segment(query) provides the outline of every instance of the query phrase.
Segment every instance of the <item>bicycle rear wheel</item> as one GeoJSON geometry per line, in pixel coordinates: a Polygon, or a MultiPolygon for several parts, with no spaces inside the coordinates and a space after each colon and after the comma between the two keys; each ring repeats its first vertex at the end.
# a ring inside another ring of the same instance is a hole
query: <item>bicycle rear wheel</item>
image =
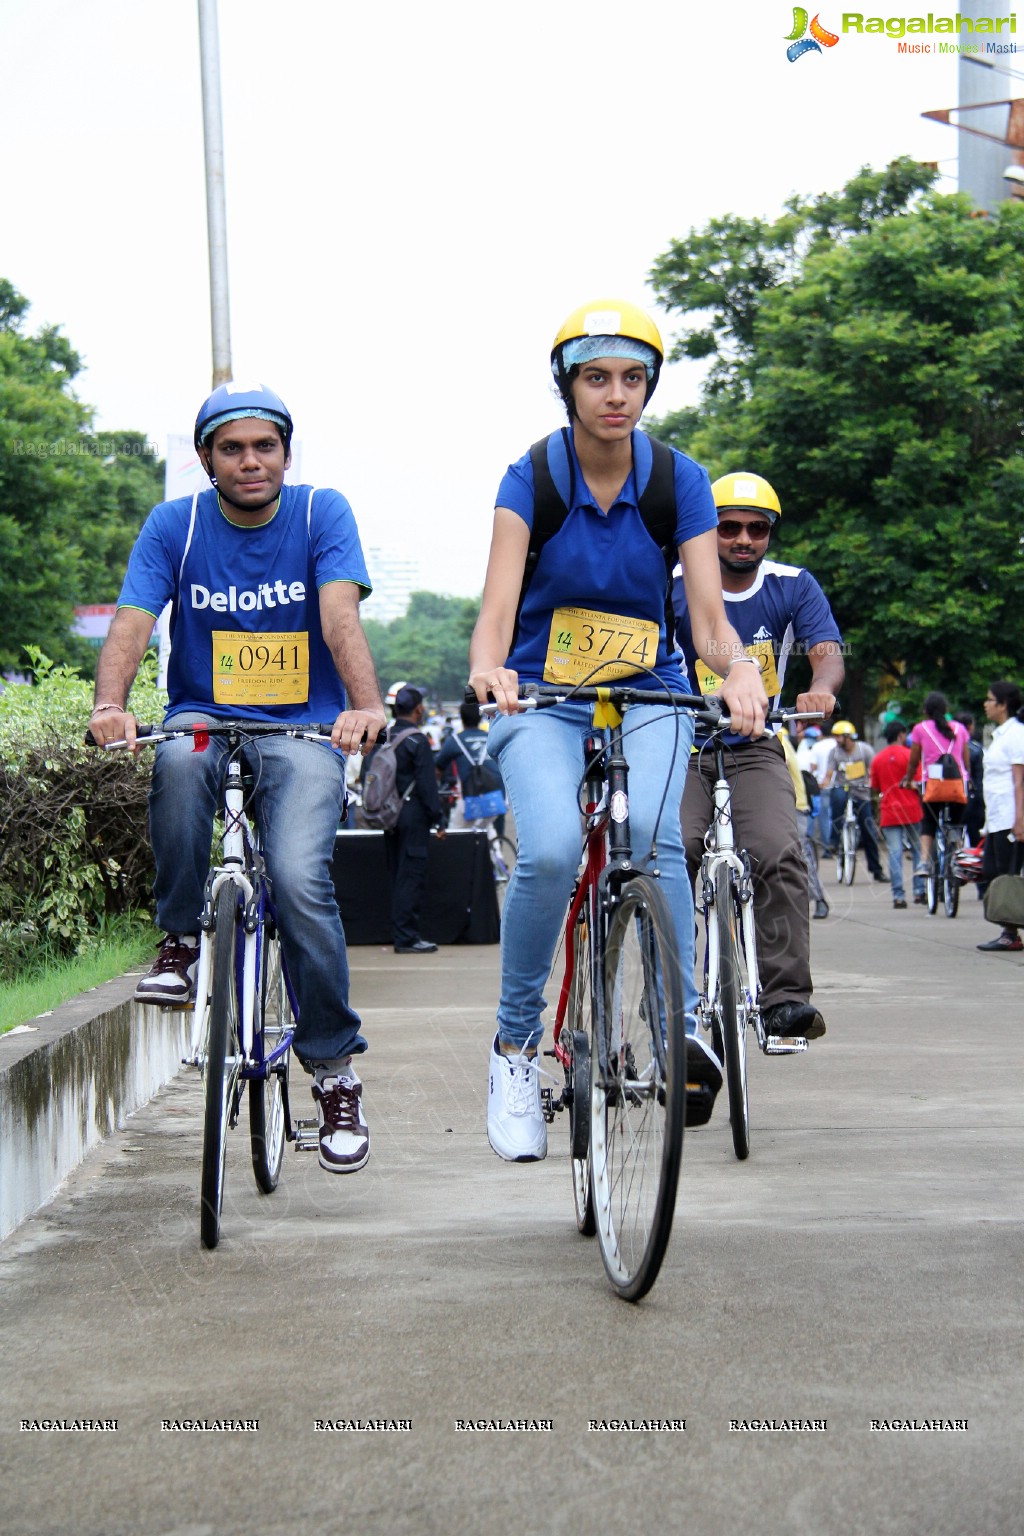
{"type": "Polygon", "coordinates": [[[235,950],[238,909],[236,887],[227,881],[217,896],[212,988],[208,1019],[208,1036],[205,1057],[205,1110],[201,1184],[201,1242],[209,1250],[219,1243],[225,1176],[227,1131],[234,1110],[241,1062],[238,1040],[239,1028],[235,971],[235,950]]]}
{"type": "Polygon", "coordinates": [[[927,908],[930,914],[934,915],[938,909],[940,877],[937,849],[933,843],[933,849],[926,877],[927,908]]]}
{"type": "Polygon", "coordinates": [[[605,960],[603,1016],[595,1036],[591,1100],[591,1189],[603,1262],[612,1285],[626,1299],[639,1300],[655,1281],[670,1238],[682,1152],[685,1094],[685,1027],[680,970],[670,915],[662,891],[649,876],[641,874],[628,881],[612,917],[605,960]]]}
{"type": "Polygon", "coordinates": [[[948,918],[955,918],[958,913],[960,886],[956,873],[956,859],[961,847],[963,836],[962,830],[957,828],[949,828],[945,836],[942,862],[943,876],[943,900],[945,913],[948,918]]]}
{"type": "MultiPolygon", "coordinates": [[[[285,1114],[290,1056],[290,1050],[263,1078],[250,1080],[248,1087],[251,1154],[256,1183],[262,1192],[268,1194],[276,1188],[282,1164],[285,1141],[285,1114]]],[[[263,930],[262,955],[257,997],[263,1058],[269,1058],[281,1044],[286,1034],[294,1031],[296,1020],[288,991],[280,939],[268,921],[263,930]]]]}
{"type": "Polygon", "coordinates": [[[737,1159],[744,1160],[750,1151],[746,1043],[747,1016],[746,968],[738,903],[728,869],[723,864],[715,873],[715,919],[718,933],[720,1030],[728,1088],[733,1145],[737,1159]]]}
{"type": "Polygon", "coordinates": [[[591,950],[589,924],[582,911],[576,923],[573,973],[564,1022],[564,1032],[571,1064],[567,1071],[571,1099],[569,1108],[570,1150],[575,1215],[578,1228],[582,1235],[593,1236],[596,1229],[591,1183],[589,1147],[592,1068],[591,1061],[591,950]]]}
{"type": "Polygon", "coordinates": [[[843,856],[843,873],[842,878],[845,884],[852,885],[854,881],[856,869],[857,828],[855,822],[844,822],[842,830],[843,856]]]}

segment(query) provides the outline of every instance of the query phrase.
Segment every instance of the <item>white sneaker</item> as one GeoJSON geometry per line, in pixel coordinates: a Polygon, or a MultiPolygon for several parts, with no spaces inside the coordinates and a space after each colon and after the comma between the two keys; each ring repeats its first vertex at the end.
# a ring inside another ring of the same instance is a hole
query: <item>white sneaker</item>
{"type": "Polygon", "coordinates": [[[540,1090],[540,1070],[536,1058],[527,1057],[523,1052],[515,1056],[506,1056],[498,1048],[498,1041],[495,1035],[490,1058],[487,1128],[488,1140],[493,1150],[505,1160],[521,1162],[545,1159],[547,1151],[547,1129],[541,1109],[540,1090]]]}
{"type": "Polygon", "coordinates": [[[322,1068],[317,1070],[312,1089],[312,1096],[317,1106],[319,1122],[319,1160],[322,1167],[337,1174],[357,1171],[365,1165],[369,1156],[369,1133],[361,1102],[362,1082],[348,1065],[342,1072],[325,1072],[322,1068]]]}

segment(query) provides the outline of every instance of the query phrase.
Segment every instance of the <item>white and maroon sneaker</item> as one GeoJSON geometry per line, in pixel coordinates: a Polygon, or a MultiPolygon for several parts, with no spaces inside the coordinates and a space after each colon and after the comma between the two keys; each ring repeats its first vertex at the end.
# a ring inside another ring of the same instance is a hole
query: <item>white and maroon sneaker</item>
{"type": "Polygon", "coordinates": [[[369,1156],[369,1133],[361,1102],[362,1083],[347,1063],[341,1070],[318,1068],[312,1088],[313,1099],[317,1106],[319,1122],[319,1159],[321,1166],[331,1172],[342,1173],[357,1171],[365,1165],[369,1156]]]}

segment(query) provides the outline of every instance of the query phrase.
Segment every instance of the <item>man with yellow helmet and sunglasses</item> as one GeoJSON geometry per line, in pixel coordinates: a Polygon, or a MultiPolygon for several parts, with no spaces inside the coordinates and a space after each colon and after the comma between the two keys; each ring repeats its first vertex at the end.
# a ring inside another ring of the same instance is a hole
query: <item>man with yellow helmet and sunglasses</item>
{"type": "MultiPolygon", "coordinates": [[[[650,439],[637,425],[657,382],[665,350],[651,316],[624,301],[603,299],[574,310],[555,337],[550,366],[570,422],[508,468],[499,488],[483,599],[470,650],[471,684],[482,703],[492,694],[501,712],[488,734],[489,750],[498,762],[517,827],[519,852],[502,919],[502,987],[490,1063],[487,1136],[496,1154],[510,1161],[532,1161],[546,1156],[546,1126],[541,1112],[537,1055],[551,961],[581,853],[577,793],[584,769],[584,743],[593,730],[593,706],[573,701],[538,712],[518,712],[517,684],[564,680],[556,616],[569,607],[594,613],[599,621],[642,626],[644,655],[627,679],[642,687],[692,691],[676,652],[666,605],[670,564],[684,560],[686,593],[704,654],[727,673],[721,693],[745,734],[761,734],[768,702],[758,672],[741,661],[743,644],[726,619],[716,557],[715,508],[706,471],[693,460],[650,439]],[[652,481],[664,487],[654,508],[648,494],[652,481]],[[659,531],[667,513],[668,539],[659,531]]],[[[635,848],[650,848],[656,823],[659,863],[682,957],[688,1021],[687,1077],[701,1083],[704,1120],[722,1083],[720,1062],[696,1033],[693,904],[677,818],[659,815],[667,785],[674,804],[681,797],[693,721],[663,708],[632,708],[625,749],[629,764],[631,834],[635,848]]],[[[592,666],[583,655],[573,676],[582,682],[592,666]]]]}
{"type": "MultiPolygon", "coordinates": [[[[821,587],[805,569],[766,559],[770,540],[783,512],[775,489],[761,476],[745,471],[722,476],[711,486],[718,517],[717,550],[726,614],[744,643],[745,655],[761,676],[773,708],[779,703],[788,660],[796,647],[809,658],[812,674],[809,688],[795,699],[797,710],[832,714],[845,673],[841,635],[821,587]]],[[[759,963],[766,1030],[771,1034],[817,1038],[826,1032],[821,1014],[811,1002],[808,871],[797,822],[793,786],[781,744],[772,734],[753,739],[740,731],[725,737],[730,749],[726,755],[736,842],[750,853],[753,868],[759,963]]],[[[696,878],[711,808],[714,761],[711,753],[693,754],[682,803],[684,837],[691,874],[696,878]]],[[[675,584],[676,637],[705,694],[721,691],[721,667],[703,663],[697,654],[686,586],[680,578],[675,584]]]]}

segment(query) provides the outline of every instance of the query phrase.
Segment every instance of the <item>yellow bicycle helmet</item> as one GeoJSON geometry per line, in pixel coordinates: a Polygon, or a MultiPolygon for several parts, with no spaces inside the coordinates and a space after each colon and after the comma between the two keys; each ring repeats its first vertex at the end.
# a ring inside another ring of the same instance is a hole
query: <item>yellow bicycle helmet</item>
{"type": "Polygon", "coordinates": [[[711,487],[715,505],[719,512],[734,510],[756,511],[764,515],[773,524],[782,514],[779,499],[774,489],[765,478],[749,472],[739,472],[719,477],[711,487]]]}
{"type": "Polygon", "coordinates": [[[654,392],[664,359],[664,346],[657,326],[645,311],[627,301],[611,298],[603,298],[581,305],[568,316],[554,338],[551,355],[552,370],[561,395],[568,405],[571,401],[569,388],[573,363],[565,361],[566,344],[588,338],[614,337],[642,343],[653,355],[653,362],[644,354],[648,377],[645,405],[654,392]]]}
{"type": "Polygon", "coordinates": [[[856,738],[857,734],[856,728],[851,722],[842,720],[835,723],[831,729],[832,736],[850,736],[856,738]]]}

